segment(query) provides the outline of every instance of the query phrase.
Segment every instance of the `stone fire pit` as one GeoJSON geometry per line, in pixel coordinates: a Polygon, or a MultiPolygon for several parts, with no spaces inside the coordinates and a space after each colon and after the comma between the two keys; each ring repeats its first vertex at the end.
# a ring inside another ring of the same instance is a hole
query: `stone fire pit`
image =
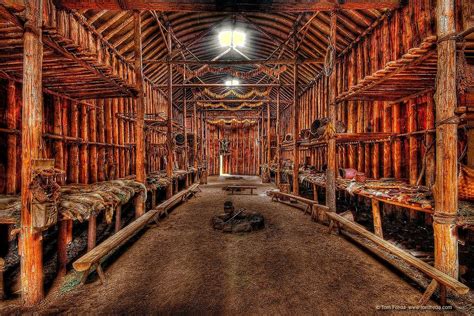
{"type": "Polygon", "coordinates": [[[264,228],[264,217],[260,213],[248,211],[243,208],[239,209],[235,209],[232,202],[226,201],[224,204],[224,214],[217,215],[212,218],[211,223],[214,229],[229,233],[236,233],[249,232],[262,229],[264,228]]]}

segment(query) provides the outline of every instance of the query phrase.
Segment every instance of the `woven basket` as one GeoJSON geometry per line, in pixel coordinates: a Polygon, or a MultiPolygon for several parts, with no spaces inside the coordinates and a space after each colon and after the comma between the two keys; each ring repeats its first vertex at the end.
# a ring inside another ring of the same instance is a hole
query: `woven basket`
{"type": "Polygon", "coordinates": [[[458,190],[459,192],[459,199],[462,200],[474,201],[474,169],[471,168],[464,165],[460,164],[459,179],[458,178],[459,184],[458,190]]]}

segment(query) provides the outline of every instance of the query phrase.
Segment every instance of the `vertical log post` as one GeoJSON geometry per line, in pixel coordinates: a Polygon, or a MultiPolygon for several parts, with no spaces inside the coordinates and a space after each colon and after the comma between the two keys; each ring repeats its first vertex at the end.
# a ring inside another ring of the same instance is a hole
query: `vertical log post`
{"type": "MultiPolygon", "coordinates": [[[[8,194],[17,194],[17,142],[18,136],[15,134],[7,134],[7,159],[6,192],[8,194]]],[[[7,128],[12,129],[17,129],[17,119],[19,112],[19,108],[17,104],[16,91],[16,86],[14,81],[9,81],[7,88],[7,108],[6,112],[7,128]]]]}
{"type": "MultiPolygon", "coordinates": [[[[146,180],[145,161],[145,142],[144,127],[145,105],[143,83],[142,52],[141,29],[141,15],[139,11],[134,11],[133,15],[134,25],[134,39],[135,69],[135,73],[138,95],[136,102],[136,113],[137,113],[135,125],[135,140],[136,146],[135,150],[136,162],[135,161],[136,180],[141,183],[145,184],[146,180]]],[[[135,201],[135,214],[137,218],[145,213],[145,203],[143,200],[142,196],[138,196],[135,201]]]]}
{"type": "Polygon", "coordinates": [[[197,177],[199,176],[198,167],[198,130],[199,132],[198,126],[197,113],[197,109],[196,102],[194,102],[193,109],[193,116],[194,136],[193,151],[194,163],[194,167],[196,171],[196,176],[194,180],[195,181],[197,181],[197,177]]]}
{"type": "MultiPolygon", "coordinates": [[[[71,225],[72,220],[63,220],[59,222],[57,249],[58,277],[62,277],[66,274],[67,256],[67,245],[72,238],[73,237],[69,235],[73,232],[67,228],[71,225]]],[[[59,135],[63,135],[63,112],[62,114],[63,101],[59,97],[55,97],[54,100],[54,127],[53,125],[54,134],[59,135]]],[[[58,140],[54,142],[55,152],[55,167],[59,169],[64,169],[64,148],[62,140],[58,140]]]]}
{"type": "MultiPolygon", "coordinates": [[[[89,162],[90,172],[90,183],[94,183],[98,181],[98,166],[97,145],[92,143],[89,147],[90,151],[89,152],[89,157],[90,164],[89,162]]],[[[95,143],[97,142],[97,112],[95,106],[90,107],[89,114],[89,138],[90,142],[95,143]]]]}
{"type": "Polygon", "coordinates": [[[95,214],[91,214],[89,218],[88,227],[88,231],[87,250],[88,252],[92,250],[96,245],[97,235],[97,217],[95,214]]]}
{"type": "MultiPolygon", "coordinates": [[[[430,188],[432,187],[435,181],[435,150],[434,146],[429,147],[435,140],[433,134],[427,133],[425,136],[425,143],[428,148],[425,148],[429,151],[425,153],[426,157],[425,178],[425,185],[430,188]]],[[[427,97],[426,121],[425,119],[426,129],[434,129],[435,125],[434,106],[433,97],[431,93],[427,97]]]]}
{"type": "MultiPolygon", "coordinates": [[[[383,177],[388,179],[391,175],[391,144],[387,142],[386,141],[383,145],[383,177]]],[[[390,115],[391,117],[391,106],[384,102],[383,109],[382,128],[384,133],[388,133],[391,132],[390,115]]]]}
{"type": "MultiPolygon", "coordinates": [[[[433,225],[434,233],[435,263],[436,268],[457,279],[458,275],[458,244],[456,226],[455,222],[458,206],[457,159],[457,125],[453,124],[457,105],[456,84],[456,39],[449,35],[456,32],[455,21],[455,0],[438,0],[436,10],[437,34],[439,39],[438,46],[438,61],[436,91],[435,95],[436,111],[436,177],[434,190],[435,206],[434,221],[433,225]]],[[[442,294],[442,304],[446,302],[442,294]]],[[[440,292],[445,293],[443,287],[440,292]]]]}
{"type": "Polygon", "coordinates": [[[294,121],[293,122],[293,156],[294,160],[293,171],[293,195],[299,195],[299,151],[298,136],[299,132],[299,117],[298,100],[298,88],[297,84],[298,76],[298,65],[296,62],[294,65],[293,88],[293,102],[292,113],[294,121]]]}
{"type": "MultiPolygon", "coordinates": [[[[167,118],[167,132],[166,136],[167,150],[167,161],[166,170],[167,176],[171,181],[173,178],[173,153],[174,149],[173,142],[173,128],[172,124],[173,118],[173,108],[172,104],[173,100],[173,94],[172,87],[173,83],[172,78],[172,64],[168,62],[167,66],[168,78],[167,87],[168,91],[167,118]]],[[[169,199],[173,194],[173,180],[167,189],[166,194],[166,198],[169,199]]],[[[172,43],[171,38],[171,33],[168,29],[168,42],[169,54],[171,58],[171,47],[172,43]]]]}
{"type": "Polygon", "coordinates": [[[379,201],[375,199],[371,199],[373,220],[375,234],[381,238],[383,238],[382,220],[381,215],[380,207],[380,203],[379,201]]]}
{"type": "Polygon", "coordinates": [[[271,158],[271,112],[270,103],[268,103],[267,106],[267,154],[267,160],[268,168],[270,168],[271,158]]]}
{"type": "MultiPolygon", "coordinates": [[[[409,144],[409,185],[416,185],[418,177],[418,150],[417,139],[415,135],[411,134],[408,138],[409,144]]],[[[408,132],[411,133],[417,131],[416,123],[417,109],[415,99],[410,99],[407,105],[408,127],[408,132]]],[[[417,212],[413,210],[409,210],[410,220],[415,220],[417,217],[417,212]]]]}
{"type": "Polygon", "coordinates": [[[120,205],[118,205],[115,211],[116,212],[115,217],[115,225],[114,230],[116,234],[121,229],[122,225],[121,212],[122,214],[122,206],[120,205]]]}
{"type": "Polygon", "coordinates": [[[43,107],[42,84],[42,67],[43,57],[42,34],[42,0],[25,1],[25,28],[23,38],[24,49],[23,66],[23,98],[22,121],[22,154],[21,177],[21,233],[20,237],[21,249],[21,289],[23,303],[27,306],[32,306],[40,302],[44,298],[42,251],[42,234],[33,228],[32,199],[32,194],[30,190],[30,185],[32,181],[32,164],[35,159],[41,158],[43,107]]]}
{"type": "Polygon", "coordinates": [[[280,88],[277,88],[277,92],[276,111],[276,128],[275,126],[276,132],[275,131],[276,137],[276,161],[277,165],[276,176],[276,185],[279,187],[281,180],[280,169],[281,167],[280,162],[281,146],[280,142],[281,138],[280,130],[280,88]]]}
{"type": "MultiPolygon", "coordinates": [[[[183,116],[183,122],[184,142],[184,170],[187,172],[189,169],[188,147],[187,128],[187,108],[186,93],[186,89],[184,89],[184,95],[183,116]]],[[[185,178],[185,188],[188,188],[189,184],[189,175],[190,174],[186,173],[185,178]]],[[[184,74],[184,82],[186,81],[186,77],[184,74]]]]}
{"type": "MultiPolygon", "coordinates": [[[[401,170],[401,154],[402,156],[401,147],[401,140],[397,137],[394,141],[392,152],[392,160],[393,174],[396,179],[401,179],[402,175],[401,170]]],[[[397,103],[392,105],[392,132],[398,135],[401,131],[400,114],[400,105],[401,104],[397,103]]]]}
{"type": "MultiPolygon", "coordinates": [[[[329,208],[331,212],[336,212],[336,168],[337,164],[336,157],[336,140],[333,135],[328,141],[327,152],[327,167],[326,200],[326,204],[329,208]]],[[[336,73],[333,68],[330,74],[328,85],[328,114],[330,122],[334,127],[336,124],[336,105],[335,101],[336,97],[335,91],[336,87],[336,73]]],[[[330,43],[336,50],[337,32],[337,13],[332,10],[330,21],[330,43]]]]}

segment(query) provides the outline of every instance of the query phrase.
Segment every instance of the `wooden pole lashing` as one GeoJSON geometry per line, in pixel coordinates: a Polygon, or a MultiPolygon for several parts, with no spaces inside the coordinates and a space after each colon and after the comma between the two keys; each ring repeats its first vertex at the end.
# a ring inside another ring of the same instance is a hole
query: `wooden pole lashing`
{"type": "Polygon", "coordinates": [[[456,84],[456,39],[450,35],[456,33],[455,20],[455,0],[438,0],[436,8],[437,35],[439,39],[438,48],[438,57],[437,80],[435,96],[436,110],[436,143],[436,177],[434,189],[435,206],[434,221],[433,225],[434,233],[435,263],[436,268],[457,279],[459,266],[458,257],[458,248],[457,227],[455,222],[458,206],[457,159],[457,126],[454,119],[457,105],[456,84]]]}

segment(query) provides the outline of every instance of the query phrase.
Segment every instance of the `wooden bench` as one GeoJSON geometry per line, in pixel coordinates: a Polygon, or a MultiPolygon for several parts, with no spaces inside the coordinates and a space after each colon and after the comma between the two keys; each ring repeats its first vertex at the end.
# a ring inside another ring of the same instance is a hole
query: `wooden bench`
{"type": "Polygon", "coordinates": [[[287,205],[294,206],[290,203],[286,203],[285,200],[294,201],[299,202],[306,205],[304,212],[305,214],[308,213],[310,214],[312,219],[320,218],[320,212],[326,213],[330,209],[326,206],[318,204],[318,202],[313,200],[287,193],[276,191],[270,191],[269,194],[272,198],[272,201],[275,201],[283,203],[287,205]]]}
{"type": "Polygon", "coordinates": [[[169,199],[158,205],[158,207],[147,212],[97,246],[73,263],[73,268],[79,272],[84,272],[81,282],[81,284],[84,284],[90,272],[96,267],[99,276],[102,282],[105,283],[105,276],[101,266],[101,264],[107,257],[128,240],[135,235],[149,223],[153,220],[157,221],[158,216],[164,212],[167,213],[172,208],[178,204],[189,199],[189,197],[194,195],[199,189],[197,183],[189,188],[180,192],[169,199]]]}
{"type": "MultiPolygon", "coordinates": [[[[459,294],[465,294],[469,292],[469,287],[448,275],[440,271],[432,266],[408,253],[385,240],[368,231],[362,226],[339,215],[334,212],[326,212],[330,220],[337,223],[338,227],[341,225],[361,235],[407,263],[413,266],[424,273],[432,279],[432,281],[419,301],[419,305],[425,305],[438,287],[439,286],[441,290],[439,295],[445,295],[446,292],[443,288],[447,287],[453,290],[459,294]]],[[[440,299],[445,302],[445,297],[440,299]]]]}
{"type": "Polygon", "coordinates": [[[225,187],[224,186],[224,190],[229,191],[232,195],[237,191],[241,191],[250,190],[250,195],[253,195],[253,190],[256,190],[257,188],[256,186],[238,185],[230,185],[225,187]]]}

